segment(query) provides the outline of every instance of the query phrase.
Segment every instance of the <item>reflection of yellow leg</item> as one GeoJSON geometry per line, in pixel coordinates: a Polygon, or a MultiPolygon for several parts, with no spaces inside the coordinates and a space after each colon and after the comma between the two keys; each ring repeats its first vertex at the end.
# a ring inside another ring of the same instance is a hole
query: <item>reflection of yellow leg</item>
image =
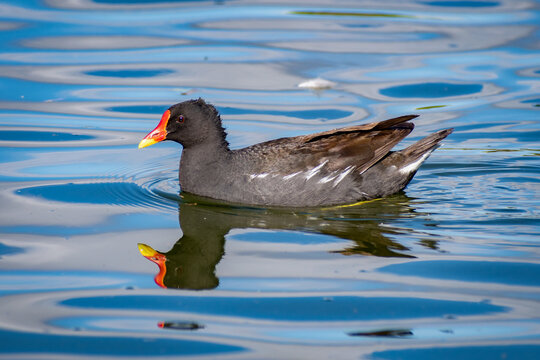
{"type": "Polygon", "coordinates": [[[354,203],[350,204],[340,205],[324,208],[323,208],[324,210],[335,209],[343,208],[347,207],[351,207],[360,205],[372,202],[379,200],[381,200],[381,198],[377,198],[375,199],[367,200],[354,203]]]}

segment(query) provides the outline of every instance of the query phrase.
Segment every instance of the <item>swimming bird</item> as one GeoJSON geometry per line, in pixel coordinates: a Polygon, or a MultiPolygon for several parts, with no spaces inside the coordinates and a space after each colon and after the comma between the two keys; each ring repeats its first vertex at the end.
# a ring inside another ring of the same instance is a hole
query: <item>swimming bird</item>
{"type": "Polygon", "coordinates": [[[378,122],[340,128],[308,135],[275,139],[239,149],[231,150],[218,112],[215,107],[199,98],[178,103],[165,111],[157,127],[140,142],[139,149],[164,140],[170,140],[180,143],[183,147],[179,169],[179,183],[182,191],[226,202],[266,206],[303,207],[322,207],[349,204],[391,195],[405,188],[425,160],[454,129],[447,129],[438,131],[399,151],[390,150],[411,132],[415,126],[410,121],[419,115],[406,115],[378,122]]]}

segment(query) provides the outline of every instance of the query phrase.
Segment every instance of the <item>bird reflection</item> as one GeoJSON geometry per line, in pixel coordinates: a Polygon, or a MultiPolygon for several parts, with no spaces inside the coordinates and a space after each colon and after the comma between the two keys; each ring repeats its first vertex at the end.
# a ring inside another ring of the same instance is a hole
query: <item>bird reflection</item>
{"type": "Polygon", "coordinates": [[[391,239],[391,235],[397,235],[406,231],[392,225],[396,220],[413,217],[418,215],[410,205],[410,199],[404,195],[398,195],[353,206],[322,209],[269,209],[227,205],[213,202],[191,195],[183,194],[183,198],[179,205],[179,220],[183,235],[168,252],[159,252],[145,244],[138,244],[141,254],[158,265],[159,271],[154,280],[160,287],[197,290],[212,289],[218,286],[219,280],[215,274],[215,268],[224,254],[225,237],[231,229],[250,228],[299,231],[329,235],[351,241],[351,246],[336,252],[346,255],[356,254],[383,257],[396,257],[407,258],[415,257],[406,253],[410,249],[391,239]]]}

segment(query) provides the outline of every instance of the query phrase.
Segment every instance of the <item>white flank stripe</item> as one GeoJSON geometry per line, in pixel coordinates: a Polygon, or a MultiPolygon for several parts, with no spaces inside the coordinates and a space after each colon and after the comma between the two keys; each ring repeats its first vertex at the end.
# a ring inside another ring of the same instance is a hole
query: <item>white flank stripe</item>
{"type": "Polygon", "coordinates": [[[302,172],[300,171],[295,173],[294,173],[284,176],[283,177],[284,180],[288,180],[296,176],[302,172]]]}
{"type": "Polygon", "coordinates": [[[266,177],[270,174],[268,173],[262,173],[260,174],[254,174],[250,175],[250,179],[252,180],[256,178],[261,178],[261,179],[266,177]]]}
{"type": "Polygon", "coordinates": [[[319,172],[324,165],[329,161],[327,160],[325,160],[325,161],[316,167],[308,171],[306,175],[306,179],[308,180],[319,172]]]}
{"type": "Polygon", "coordinates": [[[335,179],[338,175],[333,175],[335,174],[335,170],[333,173],[322,178],[317,182],[322,183],[326,183],[331,181],[335,179]]]}
{"type": "Polygon", "coordinates": [[[354,166],[348,166],[336,179],[334,182],[333,186],[337,186],[351,171],[356,167],[354,166]]]}

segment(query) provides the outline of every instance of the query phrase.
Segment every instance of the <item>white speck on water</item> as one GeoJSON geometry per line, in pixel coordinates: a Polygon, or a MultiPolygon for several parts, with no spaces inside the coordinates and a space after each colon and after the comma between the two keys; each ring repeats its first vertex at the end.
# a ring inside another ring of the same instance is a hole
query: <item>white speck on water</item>
{"type": "Polygon", "coordinates": [[[298,84],[298,87],[303,88],[307,88],[317,90],[325,89],[329,89],[336,85],[334,84],[336,83],[320,78],[314,78],[316,79],[311,79],[298,84]]]}

